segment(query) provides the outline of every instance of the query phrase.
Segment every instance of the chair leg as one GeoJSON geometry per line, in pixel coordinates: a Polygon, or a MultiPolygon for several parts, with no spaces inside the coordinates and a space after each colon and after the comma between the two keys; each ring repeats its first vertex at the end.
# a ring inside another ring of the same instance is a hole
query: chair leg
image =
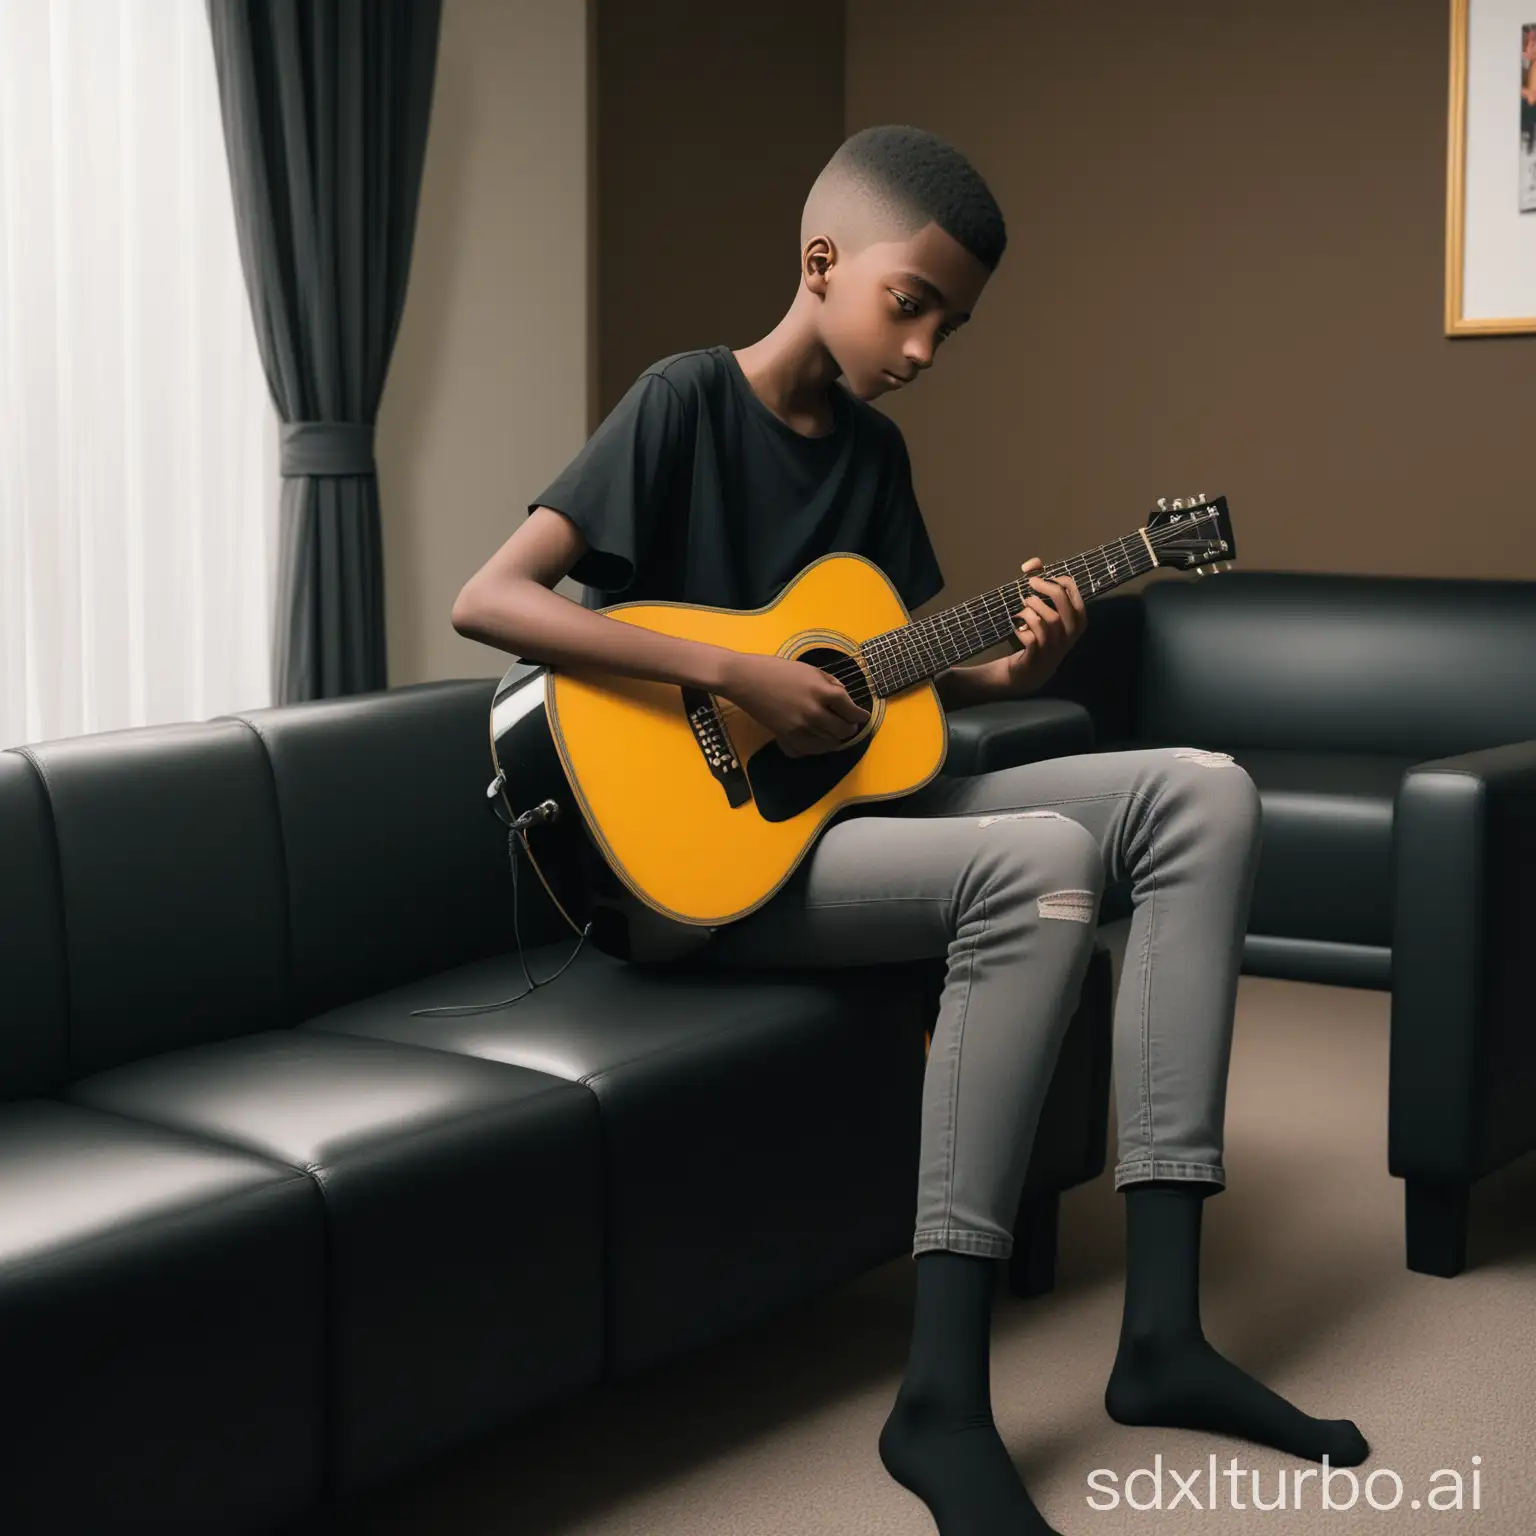
{"type": "Polygon", "coordinates": [[[1466,1181],[1443,1182],[1410,1177],[1405,1180],[1405,1221],[1407,1266],[1410,1271],[1444,1277],[1455,1277],[1465,1268],[1469,1211],[1470,1182],[1466,1181]]]}
{"type": "Polygon", "coordinates": [[[1012,1295],[1025,1298],[1046,1294],[1054,1289],[1060,1200],[1059,1191],[1026,1195],[1021,1201],[1015,1228],[1015,1245],[1008,1262],[1007,1288],[1012,1295]]]}

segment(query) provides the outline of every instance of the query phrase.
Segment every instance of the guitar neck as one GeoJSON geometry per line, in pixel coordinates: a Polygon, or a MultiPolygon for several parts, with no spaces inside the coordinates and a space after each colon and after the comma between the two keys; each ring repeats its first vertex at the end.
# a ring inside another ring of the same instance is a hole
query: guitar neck
{"type": "Polygon", "coordinates": [[[1014,619],[1033,589],[1026,584],[1034,577],[1072,576],[1085,603],[1107,593],[1159,565],[1145,527],[992,590],[964,602],[869,639],[858,649],[882,698],[930,679],[1010,637],[1015,633],[1014,619]]]}

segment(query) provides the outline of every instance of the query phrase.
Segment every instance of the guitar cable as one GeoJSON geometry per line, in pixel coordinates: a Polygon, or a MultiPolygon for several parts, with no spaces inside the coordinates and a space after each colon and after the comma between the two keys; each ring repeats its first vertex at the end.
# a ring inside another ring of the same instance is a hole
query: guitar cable
{"type": "MultiPolygon", "coordinates": [[[[453,1005],[411,1010],[410,1016],[459,1016],[485,1013],[509,1006],[557,979],[577,957],[592,927],[591,919],[584,927],[578,927],[551,888],[527,840],[527,828],[555,820],[559,814],[558,802],[546,799],[508,823],[508,851],[512,874],[512,893],[513,925],[519,960],[527,986],[522,992],[494,1003],[453,1005]],[[548,978],[534,979],[528,968],[518,921],[518,847],[530,863],[549,897],[565,921],[578,936],[574,949],[557,970],[548,978]]],[[[487,793],[495,811],[495,797],[505,782],[503,774],[499,773],[487,793]]]]}

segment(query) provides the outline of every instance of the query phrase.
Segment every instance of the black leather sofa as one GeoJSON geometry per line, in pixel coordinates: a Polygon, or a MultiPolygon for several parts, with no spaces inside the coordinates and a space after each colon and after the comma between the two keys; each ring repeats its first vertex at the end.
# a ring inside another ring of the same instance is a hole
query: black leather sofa
{"type": "MultiPolygon", "coordinates": [[[[1095,602],[1082,638],[1034,706],[1074,702],[1089,711],[1094,749],[1112,751],[1151,745],[1186,745],[1227,752],[1252,775],[1263,800],[1263,847],[1244,951],[1244,970],[1252,974],[1391,990],[1388,1168],[1405,1183],[1406,1264],[1415,1271],[1452,1277],[1465,1267],[1470,1192],[1476,1181],[1536,1147],[1536,1038],[1527,945],[1536,951],[1536,582],[1235,571],[1210,581],[1163,578],[1095,602]]],[[[1128,913],[1123,890],[1111,889],[1100,912],[1104,923],[1128,913]]]]}
{"type": "MultiPolygon", "coordinates": [[[[0,1529],[10,1533],[269,1531],[587,1385],[677,1356],[911,1251],[924,1051],[938,984],[938,962],[856,971],[725,976],[628,966],[588,946],[560,977],[500,1011],[413,1017],[412,1009],[492,1002],[522,992],[506,832],[488,809],[490,680],[470,679],[0,751],[0,1167],[0,1321],[8,1409],[0,1529]]],[[[1025,1295],[1051,1285],[1058,1194],[1102,1172],[1106,1157],[1111,963],[1100,945],[1059,1058],[1023,1194],[1011,1286],[1025,1295]]],[[[953,769],[1043,754],[1087,737],[1086,709],[1040,700],[1026,711],[956,718],[953,769]]],[[[518,910],[531,974],[549,979],[570,953],[571,936],[524,871],[518,910]]]]}

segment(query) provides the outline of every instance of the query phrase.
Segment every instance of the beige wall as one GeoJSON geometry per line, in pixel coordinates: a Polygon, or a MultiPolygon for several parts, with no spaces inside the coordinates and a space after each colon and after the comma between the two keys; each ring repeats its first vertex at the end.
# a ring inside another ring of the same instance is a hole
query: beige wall
{"type": "Polygon", "coordinates": [[[1448,4],[1443,0],[1166,0],[1154,9],[1128,0],[1050,6],[947,0],[938,42],[931,0],[848,0],[848,131],[890,119],[919,123],[952,138],[988,176],[1009,220],[1010,250],[969,326],[918,388],[888,403],[911,443],[919,493],[950,581],[948,602],[1010,577],[1030,554],[1055,560],[1130,530],[1160,495],[1203,491],[1230,495],[1241,565],[1300,570],[1536,578],[1531,448],[1536,406],[1536,337],[1449,340],[1443,333],[1448,4]]]}
{"type": "Polygon", "coordinates": [[[449,615],[460,586],[523,519],[525,506],[583,445],[589,420],[587,34],[586,0],[445,0],[433,110],[408,295],[381,408],[378,438],[385,553],[389,680],[392,687],[435,678],[500,675],[509,657],[454,633],[449,615]]]}
{"type": "Polygon", "coordinates": [[[596,0],[595,73],[597,124],[594,213],[598,260],[595,412],[606,415],[649,363],[676,352],[719,343],[743,347],[774,327],[792,301],[798,277],[799,217],[810,184],[843,138],[843,17],[837,0],[818,8],[725,3],[721,0],[596,0]]]}

